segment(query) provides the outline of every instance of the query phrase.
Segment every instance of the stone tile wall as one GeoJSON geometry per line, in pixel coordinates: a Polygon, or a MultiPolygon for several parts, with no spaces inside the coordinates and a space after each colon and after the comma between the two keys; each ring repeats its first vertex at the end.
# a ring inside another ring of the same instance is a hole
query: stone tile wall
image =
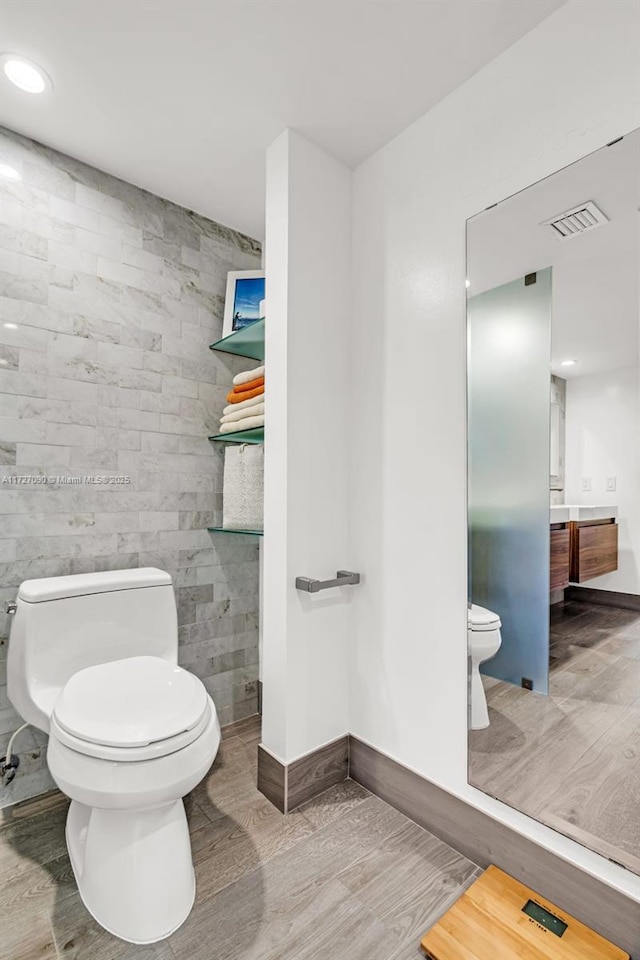
{"type": "MultiPolygon", "coordinates": [[[[233,374],[246,367],[247,361],[211,352],[207,346],[221,335],[226,274],[229,269],[256,269],[262,260],[258,242],[0,127],[0,161],[19,170],[21,182],[0,180],[0,601],[0,754],[4,754],[9,735],[21,722],[6,697],[6,658],[9,623],[3,608],[24,579],[126,567],[159,566],[174,577],[179,616],[180,662],[201,677],[216,701],[222,724],[256,713],[258,668],[258,548],[254,539],[207,532],[221,520],[222,446],[206,440],[216,427],[233,374]],[[128,481],[96,484],[83,477],[128,477],[128,481]]],[[[23,764],[11,787],[0,787],[0,807],[52,787],[45,763],[46,737],[29,729],[15,745],[23,764]]]]}

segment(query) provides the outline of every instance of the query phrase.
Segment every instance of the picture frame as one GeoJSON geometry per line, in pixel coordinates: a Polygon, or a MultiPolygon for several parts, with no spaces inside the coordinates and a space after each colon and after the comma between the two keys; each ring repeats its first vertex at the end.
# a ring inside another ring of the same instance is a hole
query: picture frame
{"type": "Polygon", "coordinates": [[[245,271],[230,271],[227,276],[227,282],[222,336],[225,337],[261,319],[261,304],[265,299],[265,272],[261,270],[247,270],[245,271]]]}

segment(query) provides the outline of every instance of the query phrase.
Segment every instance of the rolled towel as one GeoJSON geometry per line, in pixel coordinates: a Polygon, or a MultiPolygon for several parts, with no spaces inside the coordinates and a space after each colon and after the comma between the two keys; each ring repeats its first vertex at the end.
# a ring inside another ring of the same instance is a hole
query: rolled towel
{"type": "Polygon", "coordinates": [[[265,419],[263,414],[259,416],[247,417],[231,422],[221,424],[220,429],[221,434],[237,432],[252,429],[263,426],[265,419]]]}
{"type": "Polygon", "coordinates": [[[233,386],[233,392],[236,393],[246,392],[257,388],[264,385],[265,381],[264,375],[260,377],[256,378],[237,386],[233,386]]]}
{"type": "Polygon", "coordinates": [[[245,391],[241,393],[235,393],[233,390],[229,392],[226,398],[230,404],[235,404],[250,399],[264,395],[264,384],[254,389],[245,391]]]}
{"type": "Polygon", "coordinates": [[[265,366],[263,365],[251,370],[245,371],[238,374],[233,378],[233,385],[238,386],[249,382],[254,379],[261,377],[264,377],[265,371],[265,366]]]}
{"type": "Polygon", "coordinates": [[[227,423],[236,421],[244,418],[263,415],[265,410],[264,403],[255,403],[252,405],[244,408],[241,404],[237,405],[243,408],[235,411],[233,409],[231,413],[224,415],[221,419],[221,423],[227,423]]]}
{"type": "Polygon", "coordinates": [[[233,412],[249,408],[260,402],[264,402],[264,394],[259,398],[250,398],[246,400],[226,406],[223,411],[223,417],[233,412]]]}

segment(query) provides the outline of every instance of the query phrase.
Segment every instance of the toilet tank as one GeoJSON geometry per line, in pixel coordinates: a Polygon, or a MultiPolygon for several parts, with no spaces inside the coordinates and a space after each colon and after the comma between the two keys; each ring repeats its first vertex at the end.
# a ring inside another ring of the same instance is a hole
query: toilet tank
{"type": "Polygon", "coordinates": [[[19,588],[16,612],[12,618],[7,665],[7,694],[13,706],[26,721],[47,732],[52,709],[59,692],[70,677],[85,667],[134,656],[149,655],[159,657],[173,663],[177,662],[177,615],[171,575],[154,567],[67,576],[24,581],[19,588]]]}

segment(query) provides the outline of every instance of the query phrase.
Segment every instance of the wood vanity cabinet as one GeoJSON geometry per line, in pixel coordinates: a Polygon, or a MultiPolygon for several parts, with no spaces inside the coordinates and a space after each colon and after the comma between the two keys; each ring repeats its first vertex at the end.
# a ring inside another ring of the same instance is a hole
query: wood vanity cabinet
{"type": "Polygon", "coordinates": [[[618,570],[618,524],[613,520],[596,521],[573,522],[569,524],[570,534],[570,580],[575,584],[618,570]]]}
{"type": "Polygon", "coordinates": [[[550,592],[563,589],[569,585],[570,557],[570,531],[566,526],[552,525],[550,535],[550,592]]]}

